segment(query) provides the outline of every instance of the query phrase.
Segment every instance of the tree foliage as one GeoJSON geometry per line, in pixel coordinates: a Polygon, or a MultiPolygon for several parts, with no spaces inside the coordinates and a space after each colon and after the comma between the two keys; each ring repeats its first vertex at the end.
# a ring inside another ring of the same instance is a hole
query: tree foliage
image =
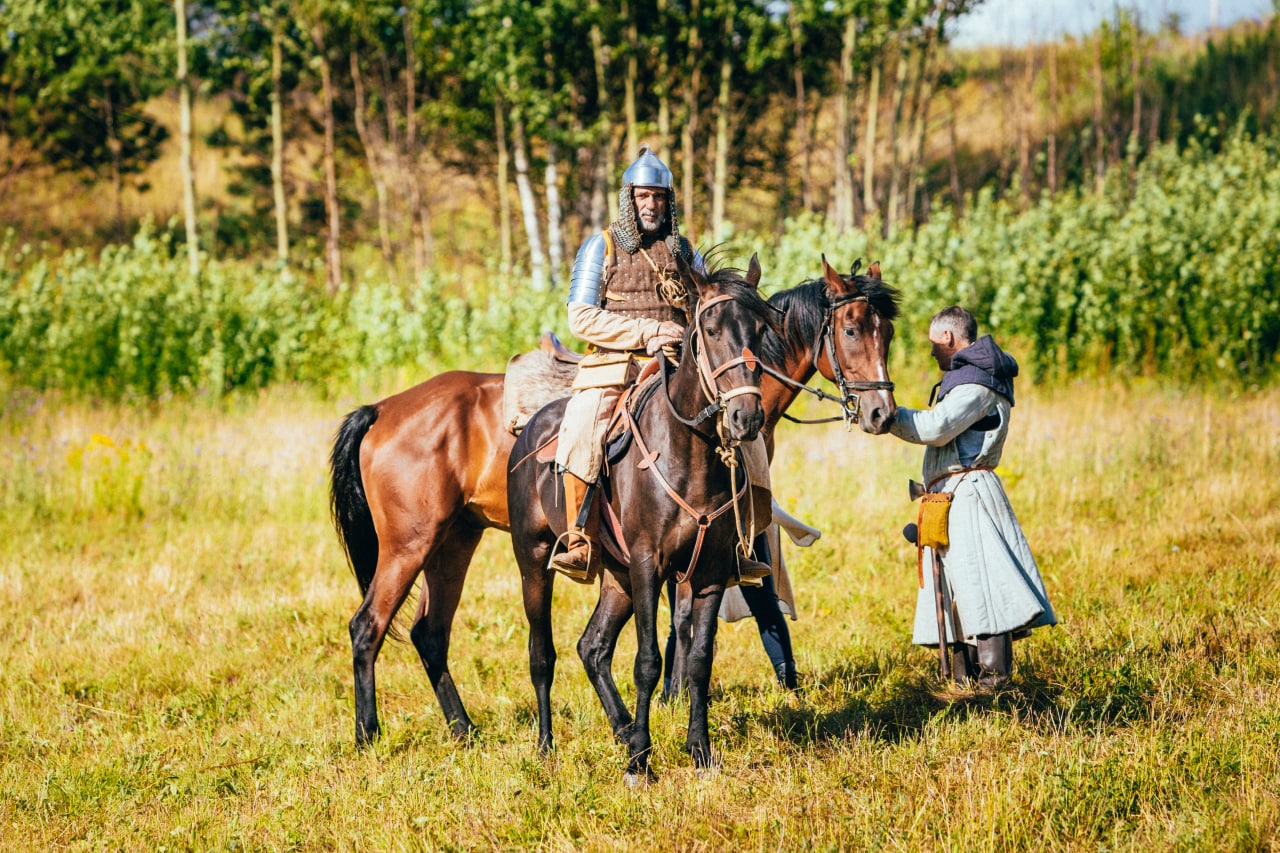
{"type": "Polygon", "coordinates": [[[166,134],[164,128],[141,109],[147,100],[173,87],[172,41],[173,13],[170,5],[150,0],[113,0],[107,2],[11,0],[0,7],[0,124],[12,144],[26,145],[47,162],[60,169],[94,177],[108,164],[117,162],[123,172],[136,171],[152,161],[166,134]]]}

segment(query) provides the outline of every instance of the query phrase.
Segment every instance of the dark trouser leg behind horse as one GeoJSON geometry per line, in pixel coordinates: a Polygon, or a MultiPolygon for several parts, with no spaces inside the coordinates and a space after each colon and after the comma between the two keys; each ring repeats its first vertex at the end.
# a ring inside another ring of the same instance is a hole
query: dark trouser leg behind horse
{"type": "Polygon", "coordinates": [[[797,671],[788,627],[780,606],[772,577],[766,577],[760,588],[742,587],[742,594],[756,622],[762,643],[772,665],[780,685],[787,690],[797,690],[797,671]]]}

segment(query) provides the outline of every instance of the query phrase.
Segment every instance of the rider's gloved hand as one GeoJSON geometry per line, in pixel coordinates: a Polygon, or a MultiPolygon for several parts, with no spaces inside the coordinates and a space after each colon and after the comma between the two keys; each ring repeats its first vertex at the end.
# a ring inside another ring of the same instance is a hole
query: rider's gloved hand
{"type": "Polygon", "coordinates": [[[659,350],[665,346],[679,344],[683,338],[683,329],[679,324],[669,321],[665,321],[660,324],[658,332],[646,342],[646,353],[651,356],[656,354],[659,350]]]}

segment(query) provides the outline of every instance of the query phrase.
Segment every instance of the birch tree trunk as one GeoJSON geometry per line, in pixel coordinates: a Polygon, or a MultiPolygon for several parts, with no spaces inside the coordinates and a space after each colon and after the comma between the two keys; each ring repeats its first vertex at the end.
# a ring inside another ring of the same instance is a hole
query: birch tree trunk
{"type": "Polygon", "coordinates": [[[509,187],[509,156],[505,125],[504,102],[499,98],[495,98],[494,108],[495,132],[495,145],[497,149],[497,186],[499,202],[499,217],[501,268],[506,278],[510,279],[513,273],[513,237],[511,205],[509,187]]]}
{"type": "Polygon", "coordinates": [[[658,125],[659,143],[656,147],[657,154],[664,163],[671,164],[671,110],[670,106],[671,80],[668,47],[665,36],[665,29],[669,13],[669,0],[658,0],[658,27],[655,36],[658,40],[656,48],[658,66],[654,86],[658,101],[658,125]]]}
{"type": "Polygon", "coordinates": [[[796,120],[795,135],[801,170],[801,206],[806,211],[813,211],[814,199],[812,180],[811,148],[808,124],[805,84],[802,64],[803,50],[803,35],[795,3],[791,3],[788,12],[788,20],[792,46],[793,70],[796,120]]]}
{"type": "MultiPolygon", "coordinates": [[[[916,109],[914,132],[914,148],[905,199],[905,219],[912,222],[917,221],[917,200],[921,192],[920,187],[925,181],[925,159],[928,136],[928,123],[934,89],[931,61],[928,65],[922,60],[920,72],[924,77],[918,91],[919,103],[916,109]]],[[[927,189],[923,192],[927,198],[927,189]]]]}
{"type": "Polygon", "coordinates": [[[947,88],[949,114],[948,118],[949,144],[948,148],[951,192],[956,214],[962,217],[964,209],[964,197],[960,179],[957,153],[958,143],[955,86],[947,88]]]}
{"type": "Polygon", "coordinates": [[[887,135],[890,147],[890,172],[888,180],[888,194],[884,210],[883,234],[889,235],[892,231],[899,202],[898,193],[900,166],[898,138],[899,129],[902,123],[902,116],[909,64],[909,57],[905,44],[898,47],[898,56],[896,74],[891,100],[890,124],[887,135]]]}
{"type": "Polygon", "coordinates": [[[529,161],[524,120],[518,109],[512,114],[512,151],[518,192],[522,209],[523,221],[530,255],[531,275],[531,284],[534,289],[541,291],[547,289],[546,267],[547,263],[538,223],[535,199],[529,174],[529,161]]]}
{"type": "Polygon", "coordinates": [[[550,268],[550,282],[553,287],[558,283],[563,272],[564,259],[563,214],[558,185],[557,143],[549,139],[547,143],[547,162],[545,170],[548,240],[548,249],[550,268]]]}
{"type": "Polygon", "coordinates": [[[405,166],[405,183],[408,189],[414,236],[415,282],[421,281],[424,274],[433,262],[434,247],[429,206],[423,201],[418,171],[417,119],[416,110],[416,63],[413,38],[413,20],[411,6],[406,5],[402,18],[402,28],[406,54],[404,75],[406,132],[404,162],[405,166]]]}
{"type": "Polygon", "coordinates": [[[640,48],[639,37],[634,8],[628,0],[623,0],[621,7],[621,14],[626,21],[626,31],[629,44],[626,54],[627,58],[624,82],[624,115],[626,126],[626,148],[624,154],[627,161],[636,156],[639,148],[636,103],[636,91],[638,76],[638,52],[640,48]]]}
{"type": "Polygon", "coordinates": [[[717,243],[727,238],[726,217],[726,198],[728,178],[727,163],[730,131],[729,114],[732,104],[732,55],[730,51],[734,26],[735,14],[731,5],[725,9],[724,28],[724,54],[721,62],[719,91],[717,97],[715,150],[711,230],[717,243]]]}
{"type": "Polygon", "coordinates": [[[682,130],[681,142],[682,156],[682,232],[692,243],[695,238],[695,221],[693,216],[695,159],[694,149],[698,124],[701,75],[701,42],[698,24],[701,12],[701,0],[690,0],[687,62],[688,66],[687,83],[685,90],[685,119],[682,130]]]}
{"type": "Polygon", "coordinates": [[[864,133],[863,192],[865,216],[874,216],[878,211],[874,188],[874,183],[876,155],[877,127],[879,107],[879,94],[881,74],[881,63],[878,58],[872,61],[867,96],[866,123],[864,133]]]}
{"type": "Polygon", "coordinates": [[[1019,111],[1018,124],[1019,178],[1024,206],[1029,206],[1032,199],[1031,143],[1033,113],[1035,105],[1033,94],[1034,76],[1034,45],[1028,42],[1025,55],[1024,82],[1016,97],[1023,103],[1019,111]]]}
{"type": "Polygon", "coordinates": [[[281,264],[287,264],[289,257],[289,245],[286,198],[284,184],[284,144],[281,89],[283,74],[283,37],[279,31],[280,23],[274,22],[272,37],[272,88],[270,97],[272,150],[271,165],[273,204],[276,226],[276,240],[277,258],[281,264]]]}
{"type": "Polygon", "coordinates": [[[189,272],[192,277],[197,277],[199,270],[198,243],[192,150],[192,130],[191,97],[187,66],[187,17],[185,0],[175,0],[175,8],[177,28],[177,79],[179,91],[180,129],[180,166],[183,189],[184,212],[189,272]]]}
{"type": "Polygon", "coordinates": [[[607,107],[609,100],[605,81],[608,73],[609,57],[598,21],[599,3],[594,1],[591,5],[592,26],[590,35],[592,44],[597,86],[597,100],[600,112],[599,120],[600,128],[599,148],[601,156],[597,158],[596,180],[593,190],[593,209],[600,206],[596,199],[603,200],[610,221],[617,219],[619,212],[616,193],[609,192],[610,183],[617,171],[616,155],[613,142],[613,127],[611,114],[607,107]]]}
{"type": "MultiPolygon", "coordinates": [[[[563,211],[559,191],[558,156],[559,125],[554,115],[548,121],[546,136],[547,154],[545,172],[545,185],[547,212],[549,275],[551,286],[556,286],[564,271],[563,211]]],[[[544,42],[544,60],[548,93],[554,93],[558,88],[553,44],[549,36],[544,42]]]]}
{"type": "Polygon", "coordinates": [[[853,84],[853,60],[856,43],[857,20],[851,15],[845,19],[836,96],[836,122],[833,158],[833,179],[832,224],[839,232],[854,228],[852,179],[850,162],[853,146],[851,135],[851,88],[853,84]]]}
{"type": "Polygon", "coordinates": [[[387,169],[384,164],[386,157],[386,144],[380,133],[371,130],[366,118],[366,102],[364,81],[357,52],[352,52],[349,58],[355,101],[354,122],[361,145],[365,152],[366,160],[374,186],[377,200],[380,249],[384,261],[390,267],[394,267],[394,255],[391,244],[388,198],[387,169]]]}
{"type": "Polygon", "coordinates": [[[323,160],[325,179],[325,207],[327,215],[326,248],[326,276],[328,289],[331,294],[337,292],[341,285],[340,214],[336,176],[334,101],[331,64],[326,51],[323,24],[317,23],[313,28],[312,37],[317,49],[322,88],[323,122],[323,160]]]}

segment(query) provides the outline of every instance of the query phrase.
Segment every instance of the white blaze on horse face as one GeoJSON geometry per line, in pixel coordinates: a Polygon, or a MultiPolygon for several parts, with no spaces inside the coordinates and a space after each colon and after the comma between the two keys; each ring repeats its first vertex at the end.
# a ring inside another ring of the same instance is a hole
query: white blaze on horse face
{"type": "Polygon", "coordinates": [[[882,344],[882,321],[878,312],[872,312],[873,341],[877,355],[877,381],[888,381],[887,364],[887,346],[882,344]]]}

